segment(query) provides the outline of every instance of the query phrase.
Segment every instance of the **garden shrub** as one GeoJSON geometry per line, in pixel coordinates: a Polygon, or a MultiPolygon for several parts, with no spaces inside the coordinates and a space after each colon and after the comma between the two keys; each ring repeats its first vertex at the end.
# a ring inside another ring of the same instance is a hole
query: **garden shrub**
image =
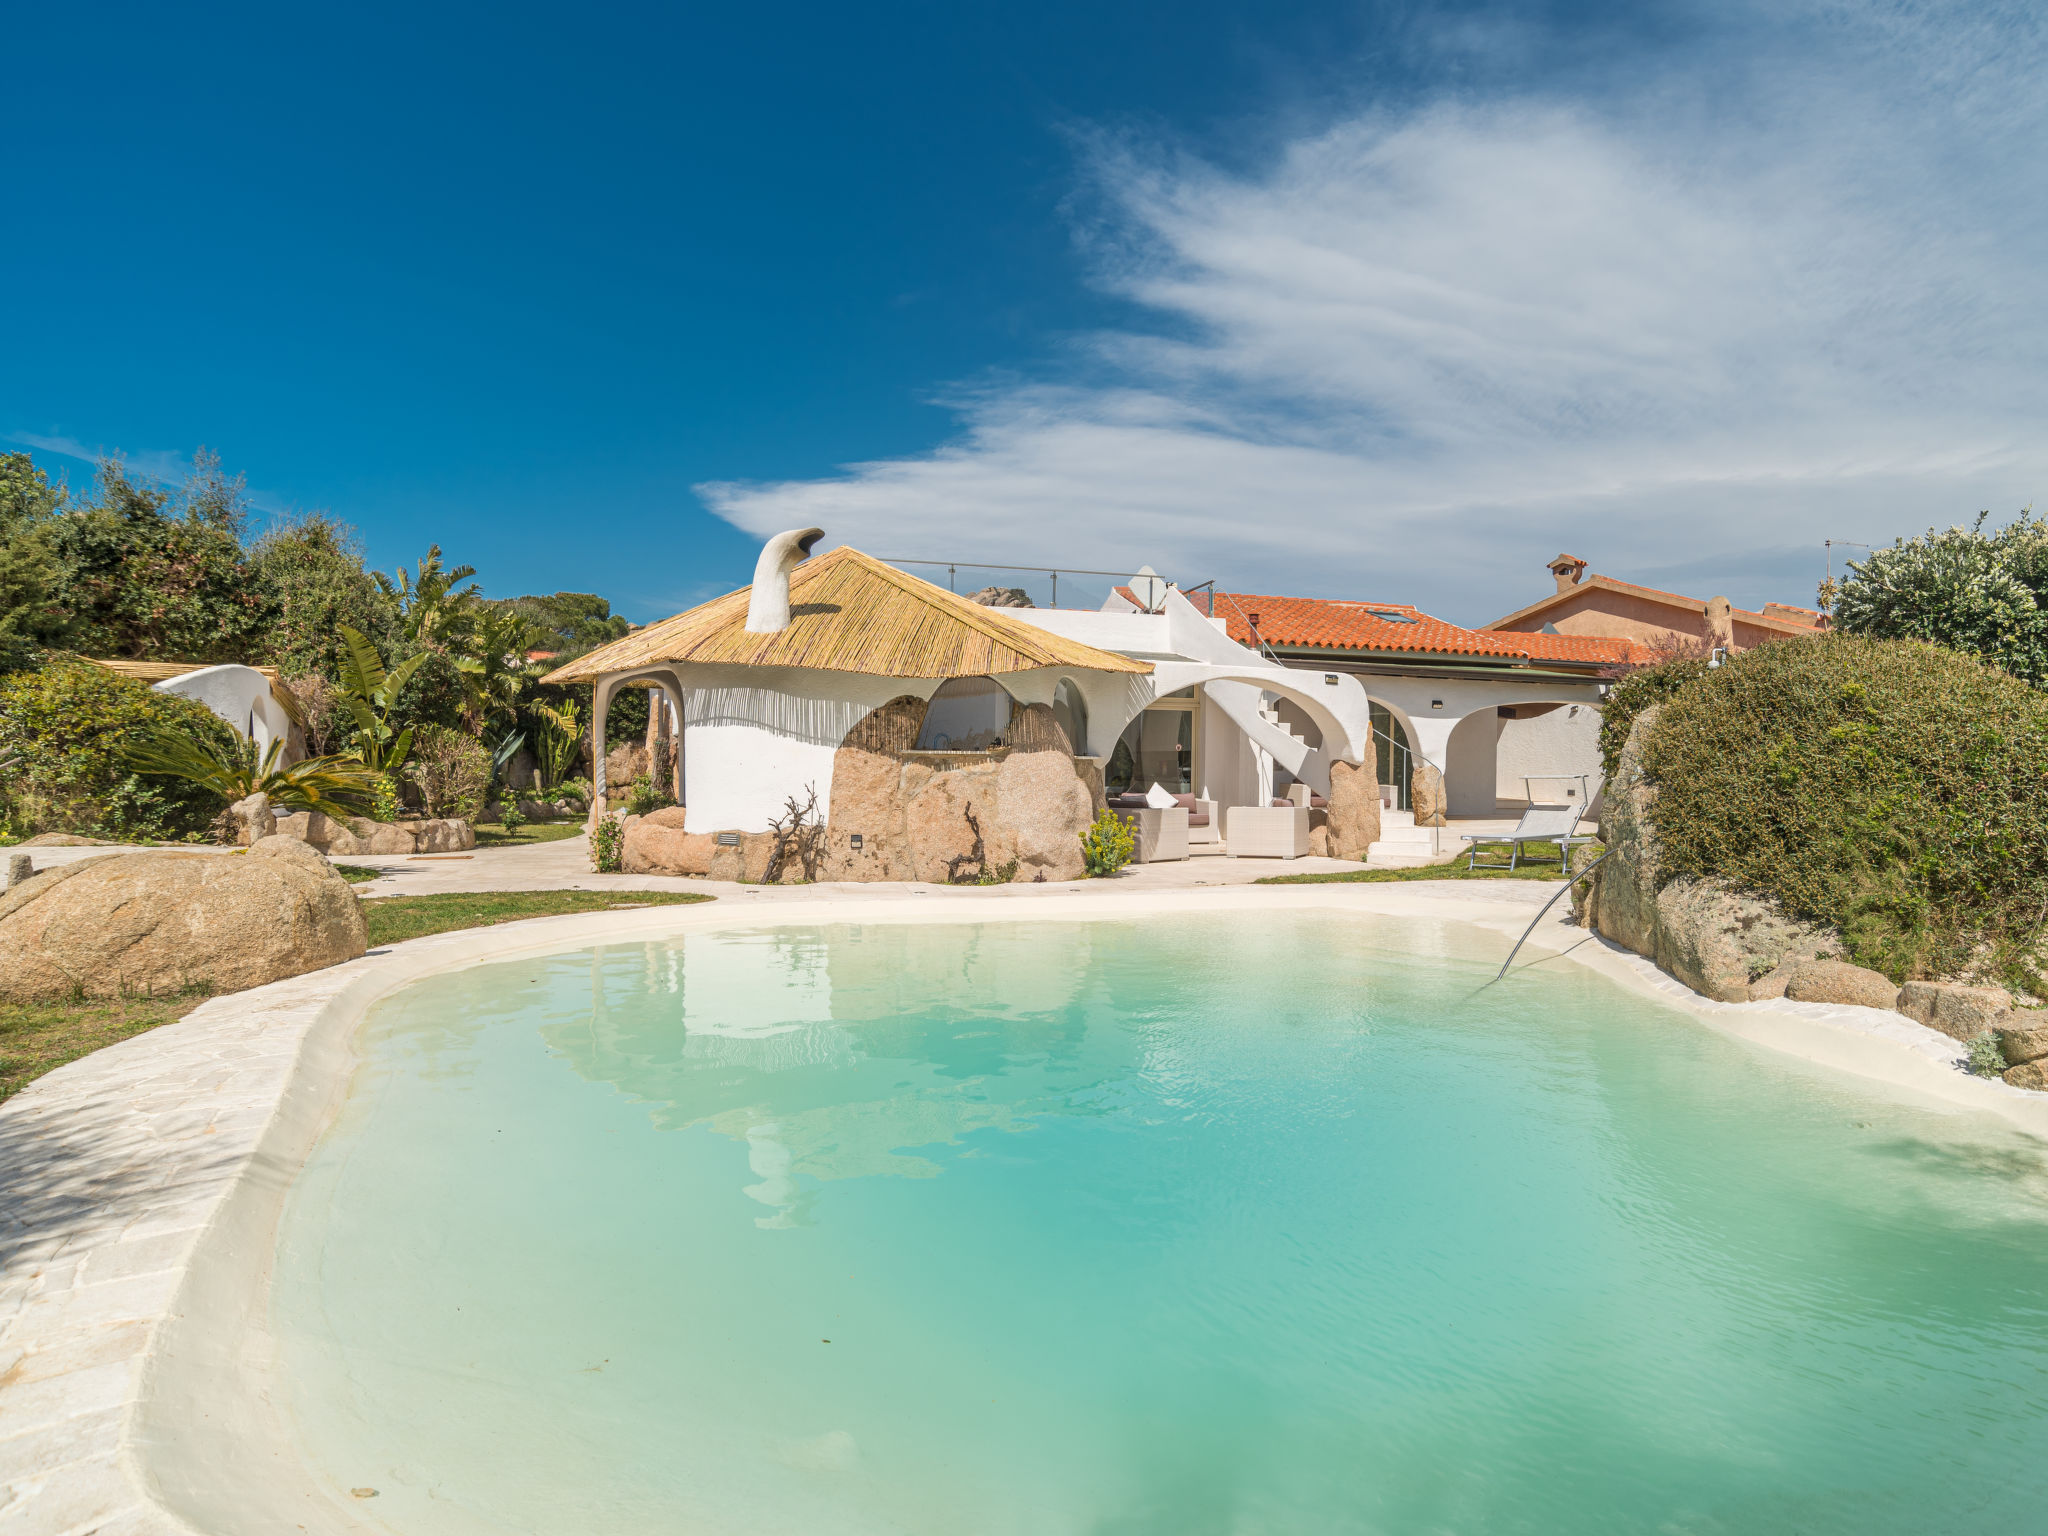
{"type": "Polygon", "coordinates": [[[1709,672],[1705,657],[1676,657],[1631,671],[1612,683],[1601,705],[1602,721],[1599,736],[1604,781],[1612,782],[1634,721],[1643,711],[1674,696],[1684,686],[1709,672]]]}
{"type": "Polygon", "coordinates": [[[631,815],[644,815],[674,804],[673,797],[662,788],[658,788],[653,778],[646,773],[635,777],[628,791],[626,809],[631,815]]]}
{"type": "Polygon", "coordinates": [[[67,660],[0,678],[0,760],[17,759],[0,778],[0,811],[10,832],[23,836],[52,831],[136,841],[172,839],[203,833],[226,803],[217,793],[184,780],[136,775],[124,760],[131,744],[162,730],[179,730],[233,752],[241,739],[206,707],[82,661],[67,660]]]}
{"type": "MultiPolygon", "coordinates": [[[[458,731],[467,728],[469,693],[460,670],[453,659],[441,651],[429,650],[403,687],[390,710],[390,722],[395,730],[410,726],[417,730],[430,725],[458,731]]],[[[396,671],[399,661],[393,660],[391,670],[396,671]]]]}
{"type": "Polygon", "coordinates": [[[1645,743],[1645,772],[1658,788],[1651,812],[1667,874],[1712,877],[1775,896],[1789,913],[1836,927],[1855,961],[1897,980],[1991,969],[2023,982],[2031,976],[2048,902],[2048,696],[1976,659],[1926,643],[1833,634],[1774,642],[1731,657],[1719,669],[1705,670],[1670,695],[1645,743]]]}
{"type": "Polygon", "coordinates": [[[427,816],[474,820],[482,813],[490,781],[490,759],[481,743],[463,733],[432,724],[418,726],[404,770],[405,776],[418,790],[427,816]]]}
{"type": "Polygon", "coordinates": [[[596,825],[591,840],[593,867],[596,872],[605,873],[619,872],[622,862],[623,829],[617,813],[607,813],[596,825]]]}
{"type": "Polygon", "coordinates": [[[1130,827],[1112,811],[1105,807],[1080,839],[1086,875],[1090,877],[1104,877],[1114,875],[1129,862],[1135,851],[1135,841],[1130,827]]]}
{"type": "Polygon", "coordinates": [[[2008,1066],[1998,1037],[1990,1031],[1984,1031],[1967,1041],[1967,1068],[1973,1076],[1988,1077],[2001,1077],[2008,1066]]]}

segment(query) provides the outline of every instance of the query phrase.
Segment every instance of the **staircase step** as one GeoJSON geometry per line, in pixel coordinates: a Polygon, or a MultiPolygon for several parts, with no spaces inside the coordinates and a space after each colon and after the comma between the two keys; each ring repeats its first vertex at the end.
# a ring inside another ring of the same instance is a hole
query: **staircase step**
{"type": "Polygon", "coordinates": [[[1368,848],[1365,863],[1369,868],[1418,868],[1428,866],[1436,862],[1427,849],[1417,850],[1404,846],[1391,848],[1387,844],[1375,843],[1368,848]]]}

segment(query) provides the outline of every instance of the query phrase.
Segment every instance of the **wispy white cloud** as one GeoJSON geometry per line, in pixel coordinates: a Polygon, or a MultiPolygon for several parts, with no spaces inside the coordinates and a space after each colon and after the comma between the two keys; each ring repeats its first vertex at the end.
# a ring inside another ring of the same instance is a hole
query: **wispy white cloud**
{"type": "MultiPolygon", "coordinates": [[[[131,451],[91,447],[70,436],[12,432],[0,440],[95,465],[111,457],[120,459],[131,471],[145,479],[169,486],[183,486],[195,471],[192,455],[173,450],[131,451]]],[[[294,509],[287,500],[271,492],[245,489],[245,498],[251,509],[273,517],[287,517],[294,509]]]]}
{"type": "Polygon", "coordinates": [[[191,475],[193,466],[189,456],[176,451],[162,450],[136,452],[88,446],[71,436],[16,433],[6,440],[48,453],[93,464],[111,458],[118,458],[136,473],[148,479],[172,485],[180,485],[191,475]]]}
{"type": "Polygon", "coordinates": [[[810,522],[868,548],[1090,566],[1149,563],[1190,580],[1211,576],[1254,588],[1414,598],[1474,621],[1526,602],[1544,559],[1564,545],[1616,574],[1674,573],[1747,602],[1809,595],[1823,536],[1871,541],[2031,500],[2044,480],[2048,299],[2041,20],[2027,7],[1822,5],[1774,9],[1672,59],[1632,52],[1566,92],[1536,84],[1351,115],[1291,144],[1256,174],[1232,174],[1155,143],[1101,137],[1083,156],[1102,214],[1085,241],[1097,280],[1138,307],[1146,322],[1083,340],[1051,376],[960,392],[960,436],[925,455],[865,463],[825,480],[698,488],[715,511],[754,534],[810,522]]]}

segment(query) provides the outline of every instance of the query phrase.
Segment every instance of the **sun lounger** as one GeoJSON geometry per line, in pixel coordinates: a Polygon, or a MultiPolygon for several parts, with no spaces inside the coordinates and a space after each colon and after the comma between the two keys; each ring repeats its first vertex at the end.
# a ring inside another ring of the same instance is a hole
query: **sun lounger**
{"type": "Polygon", "coordinates": [[[1581,804],[1532,806],[1525,811],[1516,827],[1510,832],[1502,834],[1464,834],[1462,839],[1471,845],[1468,854],[1468,869],[1487,868],[1516,869],[1524,844],[1541,843],[1560,847],[1560,862],[1567,861],[1571,846],[1593,841],[1574,835],[1583,810],[1581,804]],[[1477,864],[1477,849],[1480,844],[1509,844],[1511,852],[1508,863],[1477,864]]]}

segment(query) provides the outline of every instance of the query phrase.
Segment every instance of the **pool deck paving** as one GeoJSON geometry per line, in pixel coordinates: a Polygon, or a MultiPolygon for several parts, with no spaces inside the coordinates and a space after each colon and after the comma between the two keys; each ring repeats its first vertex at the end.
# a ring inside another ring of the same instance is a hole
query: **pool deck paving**
{"type": "MultiPolygon", "coordinates": [[[[697,891],[721,896],[775,900],[885,899],[907,891],[926,894],[967,889],[936,884],[879,884],[827,881],[805,886],[770,887],[711,881],[701,877],[640,874],[597,874],[591,869],[587,835],[550,842],[475,850],[458,854],[339,856],[334,862],[380,870],[380,878],[356,886],[364,897],[534,890],[697,891]]],[[[1314,857],[1294,859],[1237,858],[1216,852],[1170,862],[1128,866],[1109,888],[1134,894],[1254,883],[1272,875],[1357,872],[1358,862],[1314,857]]],[[[145,850],[127,845],[25,849],[39,869],[115,853],[145,850]]],[[[1466,833],[1504,832],[1515,825],[1513,819],[1456,820],[1442,830],[1445,851],[1462,848],[1459,838],[1466,833]]],[[[1075,890],[1072,882],[1018,885],[1012,891],[1075,890]]],[[[227,855],[232,849],[197,846],[192,851],[227,855]]]]}
{"type": "MultiPolygon", "coordinates": [[[[49,1073],[0,1108],[0,1536],[191,1536],[192,1531],[382,1531],[372,1507],[315,1487],[281,1450],[290,1438],[264,1385],[269,1356],[262,1288],[276,1212],[298,1166],[347,1090],[356,1025],[374,1000],[427,975],[501,958],[772,921],[982,921],[994,916],[1109,919],[1218,910],[1294,910],[1443,919],[1518,934],[1556,887],[1552,882],[1415,882],[1240,888],[1274,868],[1269,861],[1210,859],[1143,867],[1129,880],[972,888],[900,886],[743,887],[692,880],[591,876],[579,842],[487,851],[466,871],[441,861],[401,860],[392,882],[411,892],[562,887],[709,890],[727,900],[560,917],[417,938],[350,963],[204,1003],[184,1020],[122,1042],[49,1073]]],[[[1702,1016],[1726,1031],[1954,1108],[1988,1110],[2048,1138],[2048,1098],[1956,1073],[1956,1044],[1895,1014],[1797,1003],[1713,1004],[1697,998],[1641,960],[1563,923],[1553,908],[1516,966],[1582,963],[1702,1016]]]]}

